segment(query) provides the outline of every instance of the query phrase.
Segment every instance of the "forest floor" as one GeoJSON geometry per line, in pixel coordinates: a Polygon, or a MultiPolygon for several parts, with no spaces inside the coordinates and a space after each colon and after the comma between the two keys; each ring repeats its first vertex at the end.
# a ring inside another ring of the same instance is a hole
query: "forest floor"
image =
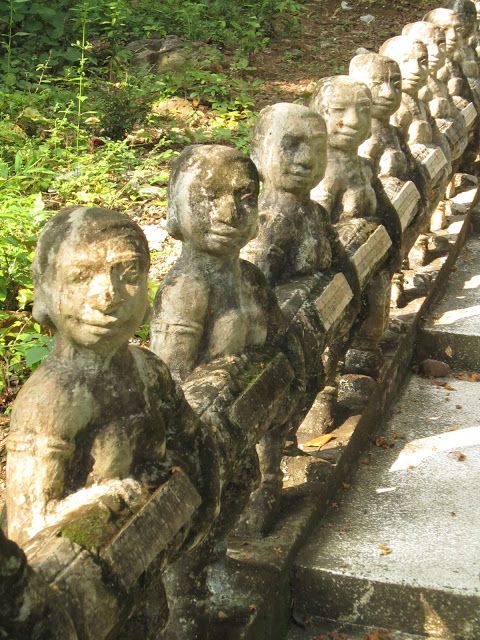
{"type": "MultiPolygon", "coordinates": [[[[239,74],[250,96],[248,125],[252,124],[258,111],[264,106],[278,102],[307,102],[318,79],[325,76],[348,73],[348,63],[361,47],[375,52],[383,41],[400,33],[404,24],[421,19],[426,12],[438,6],[438,2],[427,0],[396,0],[395,4],[382,0],[351,0],[347,3],[336,0],[310,0],[301,4],[300,27],[287,37],[272,38],[266,49],[249,55],[250,69],[239,74]]],[[[171,154],[169,148],[163,147],[163,161],[153,157],[147,145],[142,147],[143,126],[129,134],[127,152],[124,147],[119,152],[130,155],[124,162],[134,167],[133,171],[124,170],[124,165],[108,167],[108,191],[99,182],[98,174],[107,173],[103,165],[99,172],[86,153],[83,165],[69,167],[81,177],[70,177],[72,171],[56,176],[56,184],[64,184],[63,191],[58,187],[46,189],[41,195],[47,209],[54,211],[68,204],[98,204],[128,211],[145,229],[153,250],[153,279],[158,284],[179,253],[179,244],[168,237],[164,228],[166,209],[166,187],[170,160],[186,143],[199,141],[192,133],[196,127],[207,126],[218,119],[218,115],[206,105],[198,106],[194,100],[177,99],[178,108],[171,131],[175,131],[175,152],[171,154]],[[160,186],[148,190],[153,175],[160,186]],[[137,193],[132,197],[132,183],[141,183],[137,193]],[[134,173],[139,163],[143,163],[141,172],[134,173]],[[72,182],[71,191],[67,191],[68,181],[72,182]],[[93,186],[92,174],[98,183],[93,186]]],[[[10,346],[19,342],[9,334],[5,362],[6,379],[12,381],[14,387],[0,393],[0,403],[7,410],[23,378],[18,373],[18,365],[10,365],[16,357],[10,346]]],[[[2,503],[5,487],[5,445],[9,427],[8,415],[0,418],[0,507],[2,503]]],[[[242,130],[242,146],[247,151],[249,133],[242,130]]],[[[231,137],[224,142],[235,143],[235,126],[231,137]]],[[[96,138],[92,137],[91,154],[95,152],[96,138]]],[[[223,114],[221,123],[229,124],[223,114]]],[[[29,335],[22,325],[23,336],[29,335]]],[[[165,112],[164,105],[160,105],[160,112],[165,112]]]]}

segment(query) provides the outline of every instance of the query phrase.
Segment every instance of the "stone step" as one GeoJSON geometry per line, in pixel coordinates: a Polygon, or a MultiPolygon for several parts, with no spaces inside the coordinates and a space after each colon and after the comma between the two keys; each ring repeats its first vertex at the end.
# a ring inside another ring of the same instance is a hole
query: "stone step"
{"type": "Polygon", "coordinates": [[[469,238],[456,264],[455,270],[450,274],[446,293],[434,307],[426,321],[419,336],[417,354],[419,359],[430,357],[448,362],[453,368],[471,371],[480,371],[480,234],[475,234],[469,238]]]}
{"type": "Polygon", "coordinates": [[[308,624],[305,626],[301,624],[292,624],[288,635],[287,640],[425,640],[425,635],[411,634],[374,627],[367,627],[327,621],[317,617],[313,617],[308,620],[308,624]]]}
{"type": "Polygon", "coordinates": [[[344,486],[342,493],[313,533],[296,560],[292,587],[295,619],[307,623],[313,615],[344,623],[392,629],[400,633],[453,640],[478,640],[480,633],[480,505],[478,498],[478,480],[480,473],[480,382],[456,378],[433,381],[414,375],[409,379],[389,421],[365,453],[353,480],[344,486]]]}

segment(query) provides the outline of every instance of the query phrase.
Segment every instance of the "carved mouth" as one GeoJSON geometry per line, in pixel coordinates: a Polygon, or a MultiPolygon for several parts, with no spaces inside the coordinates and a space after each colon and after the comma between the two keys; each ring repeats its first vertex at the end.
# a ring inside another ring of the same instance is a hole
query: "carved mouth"
{"type": "Polygon", "coordinates": [[[376,107],[390,109],[394,106],[394,101],[392,100],[385,99],[375,100],[374,105],[376,107]]]}
{"type": "Polygon", "coordinates": [[[352,139],[355,139],[357,135],[357,132],[355,131],[338,131],[337,130],[336,135],[350,140],[352,139]]]}
{"type": "Polygon", "coordinates": [[[289,174],[292,178],[302,180],[309,179],[311,175],[311,171],[309,170],[299,169],[295,169],[291,171],[290,170],[289,174]]]}
{"type": "Polygon", "coordinates": [[[227,226],[223,226],[221,227],[215,227],[209,230],[209,236],[210,236],[221,241],[230,241],[237,240],[241,232],[236,228],[227,226]]]}
{"type": "Polygon", "coordinates": [[[112,318],[110,315],[103,320],[94,320],[96,321],[88,320],[82,320],[81,323],[89,327],[90,329],[95,331],[106,332],[117,326],[121,324],[120,320],[117,318],[112,318]]]}

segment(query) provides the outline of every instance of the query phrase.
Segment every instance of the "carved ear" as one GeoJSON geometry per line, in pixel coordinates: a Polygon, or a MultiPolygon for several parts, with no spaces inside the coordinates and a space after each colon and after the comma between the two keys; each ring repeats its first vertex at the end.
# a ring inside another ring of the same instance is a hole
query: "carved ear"
{"type": "Polygon", "coordinates": [[[45,298],[45,294],[40,287],[37,286],[32,311],[33,318],[43,327],[55,332],[56,328],[51,319],[49,315],[48,308],[45,298]]]}
{"type": "Polygon", "coordinates": [[[142,324],[146,324],[149,323],[152,317],[153,310],[151,305],[149,304],[147,304],[143,320],[142,319],[142,324]]]}
{"type": "Polygon", "coordinates": [[[170,204],[168,208],[167,219],[167,223],[166,225],[169,235],[176,239],[183,241],[183,235],[182,235],[178,219],[177,211],[177,207],[172,204],[170,204]]]}

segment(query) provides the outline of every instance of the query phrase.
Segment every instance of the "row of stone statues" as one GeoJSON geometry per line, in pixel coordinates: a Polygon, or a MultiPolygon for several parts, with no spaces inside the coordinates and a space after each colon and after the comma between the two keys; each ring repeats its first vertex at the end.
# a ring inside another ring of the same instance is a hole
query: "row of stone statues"
{"type": "Polygon", "coordinates": [[[34,574],[27,573],[24,555],[0,537],[0,575],[10,556],[18,560],[9,566],[13,587],[3,606],[11,618],[0,622],[0,637],[136,638],[208,639],[208,627],[215,615],[208,597],[209,566],[224,563],[227,534],[264,535],[273,527],[281,504],[281,458],[286,439],[295,440],[295,433],[315,398],[325,407],[317,431],[332,428],[337,389],[347,389],[352,408],[367,399],[381,374],[390,303],[404,304],[402,267],[415,257],[420,265],[427,260],[431,229],[445,226],[448,213],[443,197],[454,189],[453,173],[470,167],[478,150],[480,95],[476,7],[470,0],[455,0],[450,9],[436,9],[383,44],[379,53],[363,53],[352,58],[348,75],[320,79],[309,106],[282,103],[263,108],[254,127],[250,158],[226,145],[188,146],[174,163],[169,186],[168,231],[183,244],[181,256],[163,281],[156,296],[151,323],[151,351],[128,342],[148,315],[147,283],[149,248],[142,230],[125,215],[104,209],[77,207],[62,211],[46,225],[37,246],[33,270],[35,289],[34,317],[57,335],[53,352],[22,388],[14,405],[8,444],[6,521],[8,537],[23,546],[34,574]],[[46,636],[35,603],[32,575],[42,583],[40,603],[50,598],[57,615],[46,636]],[[18,594],[23,585],[29,594],[29,609],[18,594]],[[59,624],[70,631],[55,636],[59,624]]]}

